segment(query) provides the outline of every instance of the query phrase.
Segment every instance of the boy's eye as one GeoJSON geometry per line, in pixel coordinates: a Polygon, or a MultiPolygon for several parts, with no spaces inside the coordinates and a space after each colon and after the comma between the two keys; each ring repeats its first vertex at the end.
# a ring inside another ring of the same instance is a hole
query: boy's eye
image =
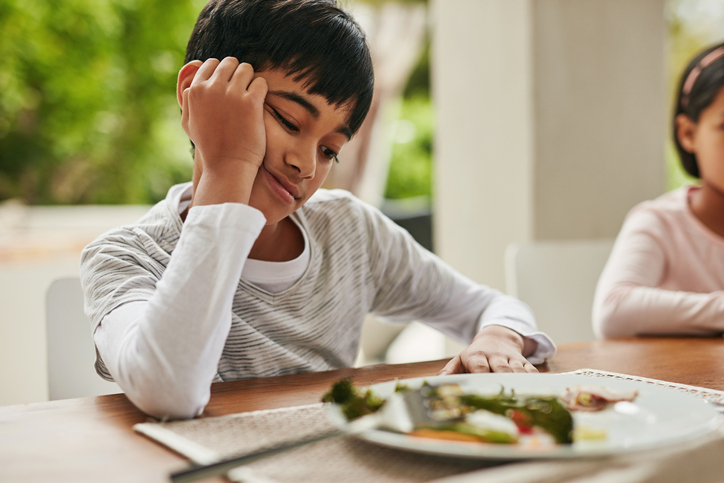
{"type": "Polygon", "coordinates": [[[326,147],[322,146],[320,149],[322,153],[327,160],[333,160],[336,162],[334,163],[339,163],[338,156],[335,152],[326,147]]]}
{"type": "Polygon", "coordinates": [[[275,118],[287,129],[294,132],[298,132],[300,130],[294,124],[290,122],[280,114],[277,110],[270,106],[269,106],[275,118]]]}

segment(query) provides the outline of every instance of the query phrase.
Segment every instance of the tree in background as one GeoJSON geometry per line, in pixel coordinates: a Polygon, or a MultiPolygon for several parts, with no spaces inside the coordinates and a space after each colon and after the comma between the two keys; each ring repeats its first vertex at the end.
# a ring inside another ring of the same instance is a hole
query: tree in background
{"type": "Polygon", "coordinates": [[[0,199],[17,198],[32,204],[83,203],[148,203],[162,198],[171,184],[190,179],[191,160],[186,147],[190,145],[178,126],[179,113],[174,94],[177,71],[182,64],[187,40],[203,1],[160,0],[150,1],[116,0],[0,0],[0,163],[0,199]]]}
{"type": "MultiPolygon", "coordinates": [[[[0,0],[0,176],[0,201],[14,197],[28,204],[96,204],[149,203],[162,199],[171,185],[191,178],[192,165],[188,140],[179,126],[179,110],[173,94],[178,70],[183,62],[186,43],[197,16],[207,0],[0,0]]],[[[379,9],[388,0],[362,0],[379,9]]],[[[424,3],[424,0],[397,0],[403,3],[424,3]]]]}
{"type": "Polygon", "coordinates": [[[403,93],[399,114],[399,120],[393,124],[394,133],[391,135],[394,141],[385,193],[385,199],[402,199],[416,197],[424,197],[431,198],[433,194],[433,151],[434,129],[434,112],[430,89],[430,71],[429,38],[416,66],[412,73],[403,93]]]}

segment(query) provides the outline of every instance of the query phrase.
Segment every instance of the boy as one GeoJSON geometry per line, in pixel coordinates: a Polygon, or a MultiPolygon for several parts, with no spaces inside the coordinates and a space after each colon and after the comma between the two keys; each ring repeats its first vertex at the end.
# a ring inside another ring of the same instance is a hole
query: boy
{"type": "Polygon", "coordinates": [[[540,362],[555,351],[552,341],[537,331],[528,308],[517,300],[467,280],[414,242],[409,235],[373,208],[340,191],[318,190],[343,146],[359,128],[370,106],[373,84],[372,64],[363,33],[352,19],[328,0],[212,0],[202,11],[189,41],[185,65],[178,74],[177,98],[182,111],[182,126],[195,146],[193,183],[172,187],[167,197],[135,224],[110,231],[88,246],[82,256],[82,281],[97,350],[96,368],[101,377],[118,382],[132,402],[148,414],[163,418],[188,418],[200,414],[209,399],[211,382],[351,367],[357,352],[363,318],[369,311],[396,320],[420,320],[472,345],[447,365],[442,372],[537,371],[524,356],[540,362]]]}

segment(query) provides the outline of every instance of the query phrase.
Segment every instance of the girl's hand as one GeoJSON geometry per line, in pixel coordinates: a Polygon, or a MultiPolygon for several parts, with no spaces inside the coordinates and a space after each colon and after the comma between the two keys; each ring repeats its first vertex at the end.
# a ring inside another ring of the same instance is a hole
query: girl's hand
{"type": "Polygon", "coordinates": [[[254,76],[254,70],[249,63],[240,63],[234,57],[227,57],[220,62],[216,59],[208,59],[198,68],[189,87],[183,90],[183,103],[182,126],[196,147],[196,156],[201,158],[204,175],[214,173],[226,177],[253,173],[252,181],[262,163],[266,150],[266,137],[264,121],[264,102],[268,88],[265,80],[254,76]]]}
{"type": "Polygon", "coordinates": [[[484,328],[476,336],[471,344],[458,355],[449,361],[439,374],[503,372],[518,372],[537,373],[537,369],[522,355],[534,353],[536,342],[525,339],[517,332],[502,326],[491,325],[484,328]]]}

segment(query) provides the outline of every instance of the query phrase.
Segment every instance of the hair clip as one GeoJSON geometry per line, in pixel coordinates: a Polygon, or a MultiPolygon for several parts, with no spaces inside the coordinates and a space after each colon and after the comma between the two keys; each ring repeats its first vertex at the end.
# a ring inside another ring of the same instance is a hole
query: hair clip
{"type": "Polygon", "coordinates": [[[688,103],[688,97],[692,89],[702,70],[719,58],[724,56],[724,45],[714,50],[708,54],[692,69],[682,87],[682,102],[681,100],[682,107],[686,107],[688,103]]]}

